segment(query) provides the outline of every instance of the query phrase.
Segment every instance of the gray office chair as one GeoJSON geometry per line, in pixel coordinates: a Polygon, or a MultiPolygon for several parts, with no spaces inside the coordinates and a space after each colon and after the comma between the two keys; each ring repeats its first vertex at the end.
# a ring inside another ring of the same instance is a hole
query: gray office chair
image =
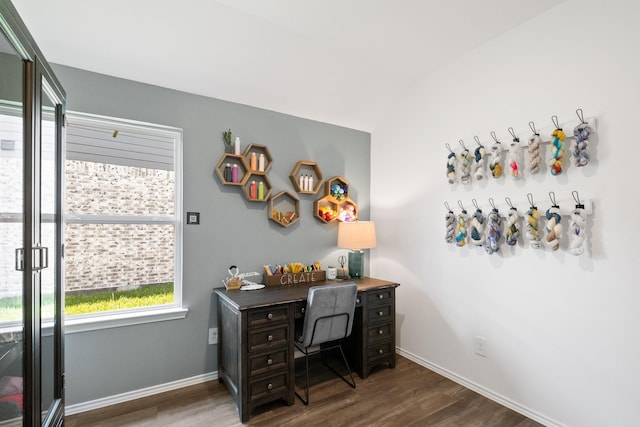
{"type": "Polygon", "coordinates": [[[309,288],[304,320],[302,330],[296,333],[295,345],[305,356],[306,381],[305,386],[305,399],[296,390],[295,395],[307,406],[309,402],[309,371],[308,356],[322,351],[338,348],[341,354],[351,380],[351,382],[333,368],[323,361],[328,368],[353,388],[357,387],[341,345],[340,340],[347,337],[351,334],[357,293],[357,285],[352,282],[341,284],[316,286],[309,288]],[[319,350],[310,351],[311,347],[321,345],[319,350]]]}

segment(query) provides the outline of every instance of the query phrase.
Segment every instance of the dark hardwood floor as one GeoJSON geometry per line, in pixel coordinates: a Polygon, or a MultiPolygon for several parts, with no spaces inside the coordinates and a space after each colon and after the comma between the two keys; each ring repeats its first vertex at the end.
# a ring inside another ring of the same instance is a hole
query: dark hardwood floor
{"type": "MultiPolygon", "coordinates": [[[[353,389],[317,362],[311,365],[310,406],[304,406],[297,398],[294,406],[289,406],[283,401],[259,407],[246,425],[257,426],[458,426],[532,427],[541,425],[472,391],[402,357],[398,356],[396,369],[378,368],[366,379],[361,379],[355,375],[357,388],[353,389]]],[[[240,426],[237,408],[224,384],[213,381],[193,386],[100,409],[66,417],[65,427],[143,427],[240,426]]]]}

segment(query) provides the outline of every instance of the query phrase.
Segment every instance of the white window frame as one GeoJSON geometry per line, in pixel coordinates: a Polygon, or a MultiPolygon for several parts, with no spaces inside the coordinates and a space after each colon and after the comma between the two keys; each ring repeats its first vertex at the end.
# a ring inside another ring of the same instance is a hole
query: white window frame
{"type": "MultiPolygon", "coordinates": [[[[183,275],[182,271],[183,235],[183,227],[182,214],[183,210],[182,163],[182,129],[143,122],[85,113],[66,111],[66,125],[103,129],[117,129],[122,132],[131,132],[164,138],[174,138],[174,156],[175,198],[174,214],[165,216],[153,215],[146,216],[128,215],[115,216],[103,215],[82,215],[63,213],[63,224],[175,224],[174,261],[174,303],[165,305],[79,315],[65,316],[65,334],[162,321],[181,319],[186,317],[189,309],[182,306],[183,275]]],[[[63,172],[63,198],[66,190],[63,172]]],[[[65,142],[63,152],[65,160],[67,155],[65,142]]]]}

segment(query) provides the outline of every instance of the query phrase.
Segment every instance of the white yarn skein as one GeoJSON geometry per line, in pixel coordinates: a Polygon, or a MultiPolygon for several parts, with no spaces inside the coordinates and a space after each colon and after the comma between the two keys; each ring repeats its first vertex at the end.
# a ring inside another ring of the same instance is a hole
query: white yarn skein
{"type": "Polygon", "coordinates": [[[485,165],[486,151],[484,146],[480,145],[475,149],[474,154],[474,178],[478,181],[483,180],[485,176],[485,165]]]}
{"type": "Polygon", "coordinates": [[[584,209],[577,206],[571,214],[569,229],[570,231],[570,253],[574,255],[582,255],[584,252],[584,247],[586,227],[586,215],[584,209]]]}
{"type": "Polygon", "coordinates": [[[530,246],[534,249],[539,249],[542,247],[540,239],[539,228],[539,212],[537,208],[531,207],[526,214],[527,223],[526,224],[526,237],[529,242],[530,246]]]}
{"type": "Polygon", "coordinates": [[[541,158],[540,149],[541,139],[539,134],[534,134],[529,138],[528,145],[528,149],[529,161],[528,166],[530,173],[535,174],[540,171],[541,158]]]}
{"type": "Polygon", "coordinates": [[[514,141],[510,145],[508,153],[508,164],[510,169],[511,175],[514,180],[517,180],[521,178],[523,173],[522,154],[522,148],[518,142],[514,141]]]}
{"type": "Polygon", "coordinates": [[[490,155],[489,167],[491,171],[494,178],[499,178],[503,175],[502,155],[502,151],[503,151],[501,143],[496,143],[492,145],[490,155]]]}
{"type": "Polygon", "coordinates": [[[560,246],[560,241],[562,233],[561,216],[559,208],[555,206],[553,206],[547,210],[546,216],[547,220],[546,227],[547,234],[546,239],[547,245],[554,251],[558,250],[560,246]]]}
{"type": "Polygon", "coordinates": [[[446,227],[446,232],[445,239],[447,243],[454,243],[455,229],[456,218],[454,213],[452,211],[448,211],[445,217],[446,227]]]}
{"type": "Polygon", "coordinates": [[[464,149],[459,155],[459,160],[461,176],[461,183],[466,185],[471,183],[471,157],[470,153],[468,149],[464,149]]]}

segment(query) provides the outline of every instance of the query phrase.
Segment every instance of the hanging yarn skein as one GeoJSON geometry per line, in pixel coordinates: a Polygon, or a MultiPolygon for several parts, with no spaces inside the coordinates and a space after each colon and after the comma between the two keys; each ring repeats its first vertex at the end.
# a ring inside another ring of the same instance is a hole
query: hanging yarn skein
{"type": "Polygon", "coordinates": [[[461,207],[461,211],[457,217],[457,234],[455,240],[457,246],[462,247],[466,245],[467,233],[468,233],[467,228],[467,212],[464,208],[461,201],[458,201],[459,206],[461,207]]]}
{"type": "Polygon", "coordinates": [[[455,221],[456,223],[455,215],[449,206],[447,202],[445,202],[445,206],[447,210],[445,217],[446,228],[445,241],[450,244],[454,243],[455,237],[455,221]]]}
{"type": "Polygon", "coordinates": [[[526,237],[529,242],[530,246],[534,249],[539,249],[542,247],[541,242],[539,231],[539,212],[537,208],[533,202],[533,197],[531,193],[528,193],[527,196],[530,204],[530,208],[526,211],[526,237]]]}
{"type": "Polygon", "coordinates": [[[491,134],[495,142],[491,147],[489,165],[492,175],[496,179],[501,177],[503,173],[502,157],[502,153],[503,149],[501,144],[495,135],[495,132],[492,131],[491,134]]]}
{"type": "Polygon", "coordinates": [[[528,165],[530,173],[535,174],[540,171],[541,156],[540,151],[541,139],[539,133],[536,131],[534,122],[530,121],[529,125],[533,133],[529,138],[528,143],[528,152],[529,160],[528,165]]]}
{"type": "Polygon", "coordinates": [[[546,220],[547,218],[546,229],[547,233],[546,238],[547,245],[554,251],[558,250],[560,246],[560,241],[562,233],[561,216],[560,209],[555,200],[555,194],[551,191],[549,194],[552,204],[552,205],[546,212],[546,220]]]}
{"type": "Polygon", "coordinates": [[[485,166],[486,151],[484,147],[480,142],[478,137],[476,135],[474,138],[478,146],[474,152],[474,178],[478,181],[483,180],[485,176],[485,169],[484,164],[485,166]]]}
{"type": "Polygon", "coordinates": [[[493,209],[487,216],[486,235],[485,251],[489,254],[493,254],[499,251],[500,247],[500,241],[502,234],[502,220],[499,211],[495,206],[492,199],[490,197],[489,201],[493,209]]]}
{"type": "Polygon", "coordinates": [[[584,252],[584,247],[586,228],[586,216],[584,204],[580,202],[577,191],[573,191],[572,194],[576,202],[575,208],[571,213],[569,229],[570,230],[569,237],[570,235],[569,250],[572,255],[582,255],[584,252]]]}
{"type": "Polygon", "coordinates": [[[507,203],[510,207],[509,212],[507,218],[507,225],[506,230],[505,240],[508,245],[512,246],[516,245],[520,235],[520,216],[516,208],[512,204],[510,198],[505,198],[507,203]]]}
{"type": "Polygon", "coordinates": [[[446,146],[449,151],[447,163],[447,170],[446,175],[448,179],[449,184],[453,184],[457,181],[456,166],[456,155],[450,147],[447,142],[446,146]]]}
{"type": "Polygon", "coordinates": [[[484,241],[485,218],[480,208],[479,208],[475,199],[471,200],[476,208],[476,209],[471,220],[471,224],[469,228],[469,233],[471,241],[475,246],[483,246],[484,241]]]}
{"type": "Polygon", "coordinates": [[[559,126],[557,116],[552,116],[552,120],[556,128],[551,134],[552,140],[552,157],[550,161],[550,170],[552,175],[560,175],[563,171],[563,167],[565,147],[565,134],[559,126]]]}
{"type": "Polygon", "coordinates": [[[577,167],[582,167],[587,165],[590,160],[590,155],[588,147],[590,132],[591,134],[591,128],[589,124],[584,121],[582,109],[577,109],[576,113],[581,122],[574,128],[573,133],[575,139],[575,143],[573,153],[574,162],[577,167]]]}
{"type": "Polygon", "coordinates": [[[511,173],[512,178],[517,180],[521,178],[523,170],[522,163],[522,148],[520,145],[520,139],[516,136],[515,132],[512,127],[507,128],[513,139],[510,145],[508,153],[508,163],[511,173]]]}
{"type": "Polygon", "coordinates": [[[459,155],[459,161],[461,177],[460,176],[461,183],[466,185],[471,183],[471,157],[470,152],[464,144],[465,143],[461,140],[458,141],[463,149],[459,155]]]}

